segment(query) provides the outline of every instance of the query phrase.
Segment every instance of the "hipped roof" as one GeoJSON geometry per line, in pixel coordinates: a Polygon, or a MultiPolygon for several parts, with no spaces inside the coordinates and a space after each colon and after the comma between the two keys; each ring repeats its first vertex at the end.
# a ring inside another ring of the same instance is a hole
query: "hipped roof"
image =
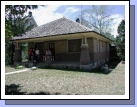
{"type": "Polygon", "coordinates": [[[93,30],[85,26],[80,24],[81,23],[75,22],[64,17],[53,21],[40,26],[34,28],[24,34],[21,35],[23,36],[17,36],[12,38],[11,40],[13,41],[16,40],[14,41],[18,40],[27,39],[39,38],[53,36],[63,35],[70,34],[80,33],[84,33],[88,32],[86,33],[93,32],[99,34],[101,37],[102,36],[110,40],[110,39],[102,35],[101,35],[99,33],[92,31],[93,30]]]}

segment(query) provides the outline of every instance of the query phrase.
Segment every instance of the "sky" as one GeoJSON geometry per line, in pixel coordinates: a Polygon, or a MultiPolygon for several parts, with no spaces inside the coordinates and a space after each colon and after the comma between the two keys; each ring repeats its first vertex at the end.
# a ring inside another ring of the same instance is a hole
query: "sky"
{"type": "MultiPolygon", "coordinates": [[[[82,6],[82,10],[89,9],[91,9],[92,6],[90,5],[45,5],[43,6],[39,6],[38,9],[33,10],[29,10],[27,11],[31,11],[35,20],[38,25],[39,26],[47,23],[60,18],[65,17],[71,20],[75,21],[77,17],[78,18],[80,14],[81,16],[81,6],[82,6]]],[[[114,17],[113,24],[111,27],[112,31],[111,33],[116,37],[117,33],[117,28],[121,21],[121,20],[125,18],[125,5],[109,5],[109,8],[112,9],[111,16],[113,19],[114,17]]],[[[27,12],[26,15],[28,14],[27,12]]]]}

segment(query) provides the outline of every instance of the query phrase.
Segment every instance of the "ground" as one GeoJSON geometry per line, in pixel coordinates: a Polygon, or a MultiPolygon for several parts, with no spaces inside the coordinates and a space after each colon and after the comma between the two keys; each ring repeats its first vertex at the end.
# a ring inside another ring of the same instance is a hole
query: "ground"
{"type": "MultiPolygon", "coordinates": [[[[5,83],[6,89],[6,94],[39,94],[46,95],[53,94],[70,95],[68,94],[75,95],[124,95],[125,93],[125,65],[120,63],[113,63],[108,65],[111,71],[109,74],[104,74],[99,70],[101,69],[96,69],[92,71],[88,72],[76,71],[63,70],[47,69],[38,68],[37,70],[33,70],[29,69],[28,71],[24,72],[17,73],[11,74],[6,75],[5,79],[6,79],[5,83]]],[[[16,69],[9,67],[5,67],[6,74],[7,73],[15,71],[18,71],[18,69],[16,69]]]]}

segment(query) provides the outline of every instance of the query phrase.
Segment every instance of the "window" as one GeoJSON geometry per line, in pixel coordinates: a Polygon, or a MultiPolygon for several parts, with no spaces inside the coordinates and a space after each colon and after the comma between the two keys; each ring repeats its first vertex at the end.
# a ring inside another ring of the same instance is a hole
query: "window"
{"type": "Polygon", "coordinates": [[[76,39],[72,40],[68,40],[68,52],[80,52],[82,50],[80,49],[81,43],[81,39],[76,39]]]}
{"type": "Polygon", "coordinates": [[[55,48],[55,44],[54,43],[50,43],[49,46],[49,48],[55,48]]]}

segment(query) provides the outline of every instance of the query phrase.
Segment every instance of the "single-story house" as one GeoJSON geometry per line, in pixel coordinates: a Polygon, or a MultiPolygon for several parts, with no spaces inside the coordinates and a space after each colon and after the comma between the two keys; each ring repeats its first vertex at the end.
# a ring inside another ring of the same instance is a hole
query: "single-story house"
{"type": "Polygon", "coordinates": [[[40,54],[44,56],[45,52],[46,49],[50,49],[55,58],[55,61],[71,61],[76,61],[83,65],[92,64],[98,65],[109,60],[110,52],[110,43],[113,41],[108,38],[96,32],[91,30],[90,28],[84,26],[77,22],[75,22],[66,18],[63,17],[63,18],[58,19],[48,23],[34,28],[27,32],[21,36],[16,37],[12,38],[12,41],[16,43],[15,54],[14,62],[19,62],[21,61],[21,57],[20,44],[23,43],[28,43],[28,49],[31,48],[36,48],[36,47],[40,50],[40,54]]]}

